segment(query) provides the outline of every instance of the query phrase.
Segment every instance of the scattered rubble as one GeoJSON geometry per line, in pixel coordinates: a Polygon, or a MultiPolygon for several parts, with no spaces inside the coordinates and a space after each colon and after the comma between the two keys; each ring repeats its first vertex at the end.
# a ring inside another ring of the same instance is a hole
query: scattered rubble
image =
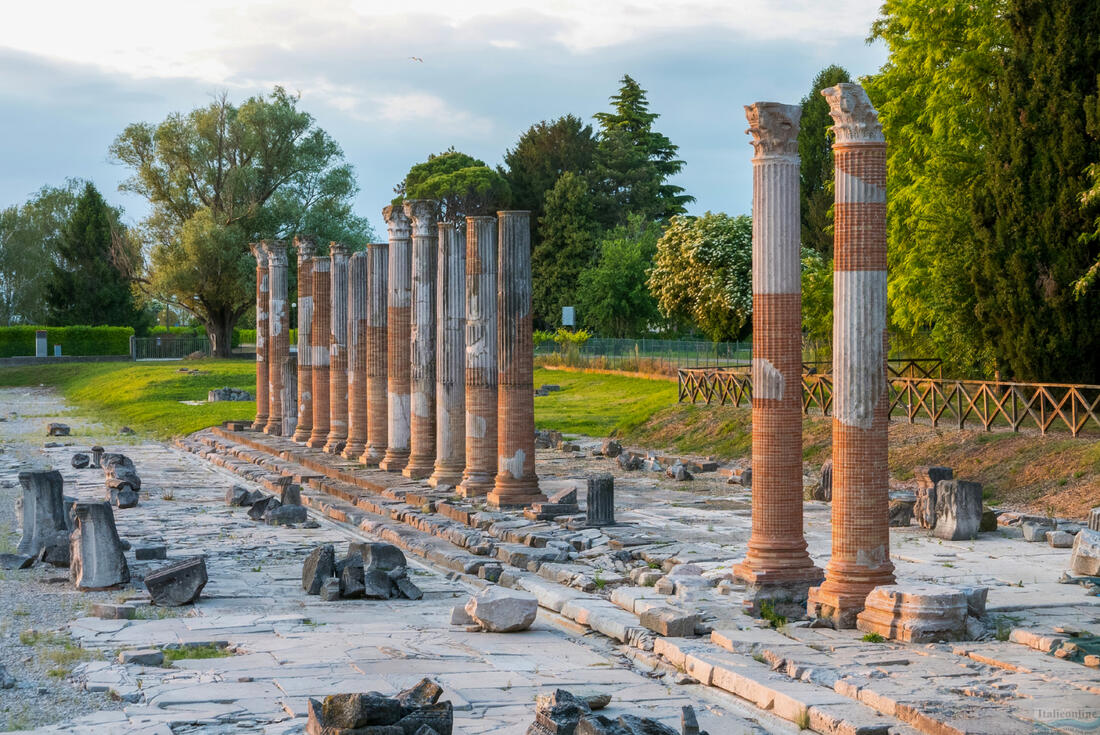
{"type": "Polygon", "coordinates": [[[198,599],[208,580],[205,557],[197,556],[161,567],[146,575],[144,582],[154,605],[166,607],[176,607],[193,603],[198,599]]]}
{"type": "Polygon", "coordinates": [[[328,544],[315,548],[304,561],[302,571],[302,588],[309,595],[317,594],[327,601],[339,599],[362,599],[383,600],[401,597],[413,600],[421,599],[424,593],[407,577],[407,561],[402,551],[391,544],[377,542],[351,542],[345,559],[337,561],[333,545],[328,544]]]}
{"type": "Polygon", "coordinates": [[[68,425],[61,423],[49,423],[47,426],[47,436],[53,436],[57,437],[64,436],[70,436],[71,430],[68,425]]]}
{"type": "Polygon", "coordinates": [[[221,388],[209,390],[207,400],[209,402],[238,401],[251,401],[255,398],[247,391],[226,386],[221,388]]]}
{"type": "Polygon", "coordinates": [[[308,719],[305,730],[308,735],[452,735],[454,724],[453,706],[450,701],[438,702],[443,690],[438,684],[426,678],[414,686],[389,698],[377,692],[338,694],[325,697],[323,701],[311,698],[308,703],[308,719]]]}
{"type": "Polygon", "coordinates": [[[89,467],[91,463],[91,459],[87,453],[75,453],[71,459],[71,466],[75,469],[84,469],[89,467]]]}
{"type": "Polygon", "coordinates": [[[535,719],[527,731],[527,735],[628,735],[708,735],[700,730],[693,708],[687,705],[681,709],[681,734],[656,720],[629,715],[622,715],[615,720],[593,713],[594,707],[585,700],[561,688],[548,695],[541,695],[537,698],[535,719]]]}

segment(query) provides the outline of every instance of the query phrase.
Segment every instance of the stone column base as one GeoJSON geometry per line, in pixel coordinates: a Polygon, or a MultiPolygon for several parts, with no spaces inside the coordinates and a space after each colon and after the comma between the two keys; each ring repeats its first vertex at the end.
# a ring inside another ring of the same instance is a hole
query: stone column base
{"type": "Polygon", "coordinates": [[[343,448],[340,454],[346,459],[354,461],[358,461],[365,450],[365,444],[361,443],[354,444],[349,442],[343,448]]]}
{"type": "Polygon", "coordinates": [[[457,485],[456,490],[459,496],[465,498],[484,497],[494,490],[495,484],[493,476],[487,473],[482,475],[469,475],[463,478],[461,482],[457,485]]]}
{"type": "Polygon", "coordinates": [[[388,449],[384,457],[379,464],[379,469],[389,472],[400,472],[408,465],[409,455],[408,450],[400,450],[388,449]]]}
{"type": "Polygon", "coordinates": [[[368,467],[378,467],[385,457],[385,451],[367,446],[358,460],[360,463],[368,467]]]}
{"type": "Polygon", "coordinates": [[[336,455],[340,454],[346,444],[346,440],[342,438],[334,438],[330,437],[326,441],[322,448],[324,452],[336,455]]]}
{"type": "Polygon", "coordinates": [[[266,417],[258,418],[251,424],[251,430],[263,432],[266,426],[268,421],[268,417],[264,416],[266,417]]]}
{"type": "Polygon", "coordinates": [[[824,571],[817,566],[812,566],[783,570],[757,570],[743,562],[733,566],[734,577],[746,584],[746,591],[742,606],[745,612],[759,617],[766,602],[775,612],[789,618],[800,619],[806,617],[809,588],[821,584],[824,578],[824,571]]]}
{"type": "Polygon", "coordinates": [[[502,495],[496,488],[486,496],[487,505],[494,510],[519,509],[525,508],[537,502],[547,502],[547,497],[536,489],[532,492],[528,491],[507,492],[502,495]]]}
{"type": "Polygon", "coordinates": [[[808,592],[807,607],[807,615],[812,618],[821,618],[831,621],[835,629],[852,629],[856,627],[858,613],[863,611],[865,606],[866,594],[842,594],[827,589],[823,586],[811,587],[808,592]]]}
{"type": "Polygon", "coordinates": [[[434,469],[434,462],[429,458],[426,462],[424,458],[410,456],[406,465],[402,470],[402,475],[410,479],[426,479],[431,475],[434,469]]]}
{"type": "Polygon", "coordinates": [[[327,437],[323,436],[319,437],[311,436],[306,443],[306,447],[317,449],[323,449],[327,441],[327,437]]]}
{"type": "Polygon", "coordinates": [[[304,444],[308,443],[311,433],[311,428],[300,428],[296,430],[291,438],[294,442],[304,444]]]}
{"type": "Polygon", "coordinates": [[[441,467],[437,465],[427,481],[429,486],[433,487],[437,487],[441,485],[456,487],[462,482],[463,476],[462,467],[441,467]]]}

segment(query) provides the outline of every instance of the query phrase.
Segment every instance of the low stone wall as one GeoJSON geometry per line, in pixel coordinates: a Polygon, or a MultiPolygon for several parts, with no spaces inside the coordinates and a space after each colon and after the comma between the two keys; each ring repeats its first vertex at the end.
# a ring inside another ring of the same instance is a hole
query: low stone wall
{"type": "Polygon", "coordinates": [[[127,362],[132,360],[130,355],[71,356],[70,356],[63,355],[58,357],[50,356],[44,357],[24,356],[0,358],[0,367],[28,366],[67,363],[90,363],[113,362],[127,362]]]}

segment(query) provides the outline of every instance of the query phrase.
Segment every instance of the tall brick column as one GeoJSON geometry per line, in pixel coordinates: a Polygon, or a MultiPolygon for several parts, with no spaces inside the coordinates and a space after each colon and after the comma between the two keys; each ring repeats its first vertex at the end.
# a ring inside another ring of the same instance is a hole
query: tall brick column
{"type": "Polygon", "coordinates": [[[497,220],[490,216],[467,217],[466,228],[466,316],[465,339],[465,400],[466,408],[465,431],[465,466],[458,492],[463,497],[486,496],[494,487],[497,468],[497,402],[498,398],[497,383],[497,220]]]}
{"type": "Polygon", "coordinates": [[[283,415],[282,411],[284,382],[282,376],[282,366],[289,354],[289,329],[288,266],[286,244],[281,241],[265,241],[261,242],[268,255],[269,306],[268,312],[269,327],[265,358],[268,365],[269,379],[269,419],[263,431],[272,435],[281,435],[283,426],[283,415]]]}
{"type": "Polygon", "coordinates": [[[312,448],[321,448],[327,442],[330,426],[330,403],[329,399],[330,369],[331,296],[331,259],[325,256],[316,256],[312,262],[312,288],[313,310],[311,327],[312,363],[311,373],[313,406],[312,427],[307,445],[312,448]]]}
{"type": "Polygon", "coordinates": [[[821,91],[829,103],[834,124],[835,190],[833,373],[833,434],[832,554],[826,568],[826,582],[810,591],[808,607],[810,614],[832,619],[837,627],[854,628],[856,615],[863,609],[866,596],[874,587],[895,582],[889,554],[888,500],[888,385],[886,377],[887,338],[886,325],[887,269],[886,242],[886,143],[875,111],[861,85],[846,83],[821,91]]]}
{"type": "Polygon", "coordinates": [[[312,352],[311,331],[313,315],[312,285],[313,261],[316,249],[313,239],[308,237],[296,237],[294,242],[298,255],[297,364],[298,406],[298,419],[293,438],[295,442],[304,442],[308,440],[312,429],[313,416],[312,397],[312,352]]]}
{"type": "Polygon", "coordinates": [[[428,481],[431,486],[447,485],[457,486],[462,480],[465,463],[465,302],[466,246],[463,224],[440,222],[438,226],[438,271],[436,287],[437,317],[436,339],[438,360],[436,367],[436,457],[434,470],[428,481]]]}
{"type": "Polygon", "coordinates": [[[368,253],[358,252],[350,256],[348,268],[348,313],[347,336],[348,341],[347,400],[348,421],[347,440],[341,455],[346,458],[357,460],[366,448],[367,426],[367,299],[367,273],[368,253]]]}
{"type": "Polygon", "coordinates": [[[348,419],[348,357],[347,353],[348,331],[348,253],[345,245],[334,242],[330,244],[331,270],[331,331],[330,336],[329,411],[330,429],[323,451],[336,454],[342,450],[347,439],[348,419]]]}
{"type": "Polygon", "coordinates": [[[411,478],[426,478],[433,472],[435,458],[435,373],[436,355],[435,332],[435,286],[437,263],[437,231],[435,219],[435,203],[429,200],[410,200],[403,205],[412,227],[412,288],[410,388],[411,397],[410,456],[402,475],[411,478]]]}
{"type": "Polygon", "coordinates": [[[410,360],[411,278],[411,232],[409,220],[401,206],[388,206],[383,209],[383,217],[387,223],[389,244],[387,308],[387,365],[388,423],[386,453],[379,466],[383,471],[401,472],[408,462],[410,439],[410,360]]]}
{"type": "Polygon", "coordinates": [[[497,452],[498,462],[494,488],[487,497],[488,504],[493,508],[521,507],[546,499],[540,491],[535,471],[532,297],[532,286],[529,211],[503,211],[498,213],[498,448],[497,452]]]}
{"type": "Polygon", "coordinates": [[[367,411],[367,442],[360,461],[369,466],[377,466],[386,454],[388,427],[387,362],[387,292],[388,245],[384,244],[368,244],[367,281],[367,373],[366,377],[367,411]]]}
{"type": "Polygon", "coordinates": [[[748,585],[743,605],[754,614],[765,600],[774,606],[793,607],[796,613],[805,607],[808,588],[822,581],[823,571],[812,564],[803,535],[800,235],[800,222],[798,134],[801,106],[760,101],[745,108],[753,143],[752,276],[753,293],[752,418],[752,529],[745,560],[734,567],[734,574],[748,585]]]}
{"type": "Polygon", "coordinates": [[[256,262],[256,305],[255,310],[256,332],[256,388],[255,392],[257,412],[252,426],[253,430],[262,431],[269,420],[269,367],[266,357],[267,334],[269,327],[268,318],[269,296],[268,255],[261,243],[251,243],[250,248],[256,262]]]}

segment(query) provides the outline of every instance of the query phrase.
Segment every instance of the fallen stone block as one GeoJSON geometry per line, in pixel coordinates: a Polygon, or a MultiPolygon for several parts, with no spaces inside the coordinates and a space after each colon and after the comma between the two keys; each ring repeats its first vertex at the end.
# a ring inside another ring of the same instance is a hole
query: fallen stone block
{"type": "Polygon", "coordinates": [[[340,599],[341,589],[341,583],[339,579],[332,577],[324,581],[319,592],[320,598],[325,601],[335,601],[340,599]]]}
{"type": "Polygon", "coordinates": [[[38,555],[37,560],[58,567],[69,567],[71,563],[71,541],[69,532],[57,532],[52,538],[47,540],[38,555]]]}
{"type": "Polygon", "coordinates": [[[152,603],[159,606],[176,607],[196,602],[208,580],[205,557],[197,556],[162,567],[146,575],[144,583],[151,596],[152,603]]]}
{"type": "Polygon", "coordinates": [[[30,556],[26,556],[18,554],[2,553],[0,556],[0,569],[11,570],[19,570],[28,568],[33,565],[35,558],[30,556]]]}
{"type": "Polygon", "coordinates": [[[1024,540],[1033,543],[1045,542],[1047,540],[1046,535],[1049,531],[1057,530],[1055,523],[1052,518],[1042,520],[1031,520],[1023,522],[1021,525],[1024,540]]]}
{"type": "Polygon", "coordinates": [[[996,512],[992,510],[986,509],[982,513],[979,529],[979,532],[990,532],[998,530],[998,522],[996,512]]]}
{"type": "Polygon", "coordinates": [[[348,556],[358,553],[362,559],[365,568],[375,569],[385,572],[407,568],[407,561],[401,549],[392,544],[380,542],[349,542],[348,556]]]}
{"type": "Polygon", "coordinates": [[[609,439],[604,439],[601,448],[601,454],[606,457],[611,458],[616,458],[622,454],[623,449],[621,444],[618,440],[607,438],[609,439]]]}
{"type": "Polygon", "coordinates": [[[53,543],[58,532],[68,532],[63,497],[63,479],[61,473],[55,470],[48,471],[25,471],[19,473],[18,479],[22,487],[22,536],[17,551],[21,556],[37,557],[44,546],[53,543]]]}
{"type": "Polygon", "coordinates": [[[961,480],[941,480],[936,486],[935,513],[936,517],[933,535],[944,540],[964,540],[977,538],[982,512],[982,486],[978,483],[961,480]]]}
{"type": "Polygon", "coordinates": [[[466,626],[476,624],[476,620],[466,611],[465,605],[456,605],[452,608],[450,622],[451,625],[466,626]]]}
{"type": "Polygon", "coordinates": [[[1047,540],[1051,547],[1056,548],[1072,548],[1076,534],[1061,530],[1049,531],[1046,534],[1047,540]]]}
{"type": "Polygon", "coordinates": [[[359,554],[354,554],[345,560],[340,573],[340,596],[345,599],[355,599],[362,598],[365,594],[365,574],[362,560],[359,554]]]}
{"type": "Polygon", "coordinates": [[[960,590],[964,593],[967,603],[968,614],[976,618],[980,618],[985,615],[985,611],[988,593],[988,588],[984,587],[961,587],[960,590]]]}
{"type": "Polygon", "coordinates": [[[874,588],[867,596],[864,610],[858,614],[856,628],[865,633],[876,633],[890,639],[917,643],[964,640],[966,636],[967,599],[962,590],[936,585],[888,585],[874,588]]]}
{"type": "Polygon", "coordinates": [[[889,501],[888,520],[889,527],[907,527],[911,525],[913,515],[914,503],[909,501],[901,500],[893,500],[889,501]]]}
{"type": "Polygon", "coordinates": [[[305,592],[310,595],[320,594],[321,587],[326,581],[334,576],[335,558],[334,547],[330,543],[316,548],[308,555],[303,565],[302,574],[302,586],[305,592]]]}
{"type": "Polygon", "coordinates": [[[140,561],[151,560],[167,560],[167,549],[166,545],[160,544],[158,545],[146,545],[135,547],[134,550],[135,558],[140,561]]]}
{"type": "Polygon", "coordinates": [[[485,631],[502,633],[522,631],[530,627],[536,619],[538,604],[537,599],[532,595],[493,585],[478,592],[466,603],[466,611],[485,631]]]}
{"type": "Polygon", "coordinates": [[[91,461],[89,455],[84,453],[75,453],[71,459],[71,466],[75,469],[81,469],[88,468],[91,461]]]}
{"type": "Polygon", "coordinates": [[[130,582],[130,576],[123,549],[114,521],[113,512],[108,502],[76,502],[73,507],[75,527],[70,537],[71,548],[70,578],[77,589],[105,589],[130,582]]]}
{"type": "Polygon", "coordinates": [[[1100,576],[1100,531],[1085,529],[1076,534],[1073,545],[1070,564],[1071,570],[1074,574],[1089,576],[1100,576]]]}
{"type": "Polygon", "coordinates": [[[434,733],[450,735],[453,731],[453,704],[449,701],[420,706],[408,712],[395,723],[403,733],[423,734],[434,733]]]}
{"type": "Polygon", "coordinates": [[[126,509],[136,507],[139,503],[139,493],[129,485],[124,484],[118,487],[107,487],[105,500],[106,500],[119,509],[126,509]]]}
{"type": "Polygon", "coordinates": [[[226,491],[226,503],[231,506],[240,507],[249,506],[253,502],[250,491],[243,487],[238,485],[234,485],[226,491]]]}
{"type": "Polygon", "coordinates": [[[624,471],[635,471],[641,469],[643,464],[644,458],[632,452],[621,452],[617,457],[617,461],[620,467],[624,471]]]}
{"type": "Polygon", "coordinates": [[[102,619],[121,619],[128,620],[134,618],[136,611],[136,607],[128,604],[104,603],[92,603],[92,616],[102,619]]]}
{"type": "Polygon", "coordinates": [[[401,576],[394,580],[393,582],[401,596],[410,600],[418,600],[423,598],[423,593],[421,589],[405,576],[401,576]]]}
{"type": "Polygon", "coordinates": [[[678,461],[665,470],[666,477],[674,480],[680,482],[692,480],[694,479],[692,475],[683,464],[678,461]]]}
{"type": "Polygon", "coordinates": [[[288,526],[291,525],[304,523],[308,518],[308,514],[305,507],[300,505],[285,505],[281,504],[277,507],[269,507],[264,516],[264,522],[271,526],[280,525],[288,526]]]}
{"type": "Polygon", "coordinates": [[[280,502],[285,506],[301,506],[301,485],[291,483],[282,487],[280,494],[280,502]]]}
{"type": "Polygon", "coordinates": [[[324,699],[320,709],[321,723],[325,728],[344,728],[351,729],[375,726],[394,725],[402,716],[402,708],[400,702],[375,692],[331,695],[324,699]]]}
{"type": "Polygon", "coordinates": [[[68,425],[61,423],[49,423],[47,426],[47,436],[70,436],[71,430],[68,425]]]}
{"type": "Polygon", "coordinates": [[[118,663],[157,667],[164,663],[164,655],[162,651],[158,649],[148,648],[150,649],[137,649],[121,651],[118,656],[118,663]]]}
{"type": "Polygon", "coordinates": [[[919,526],[926,529],[934,529],[936,522],[936,485],[940,480],[953,480],[953,472],[951,468],[935,466],[921,466],[914,469],[914,475],[918,485],[917,494],[917,500],[914,511],[919,526]]]}
{"type": "Polygon", "coordinates": [[[699,619],[698,614],[690,614],[674,608],[664,607],[652,607],[641,613],[640,620],[642,625],[652,631],[667,637],[685,637],[694,635],[699,619]]]}
{"type": "MultiPolygon", "coordinates": [[[[261,521],[269,508],[274,504],[280,504],[279,500],[273,496],[264,495],[260,498],[252,503],[248,511],[249,518],[255,521],[261,521]]],[[[278,505],[273,506],[278,508],[278,505]]]]}

